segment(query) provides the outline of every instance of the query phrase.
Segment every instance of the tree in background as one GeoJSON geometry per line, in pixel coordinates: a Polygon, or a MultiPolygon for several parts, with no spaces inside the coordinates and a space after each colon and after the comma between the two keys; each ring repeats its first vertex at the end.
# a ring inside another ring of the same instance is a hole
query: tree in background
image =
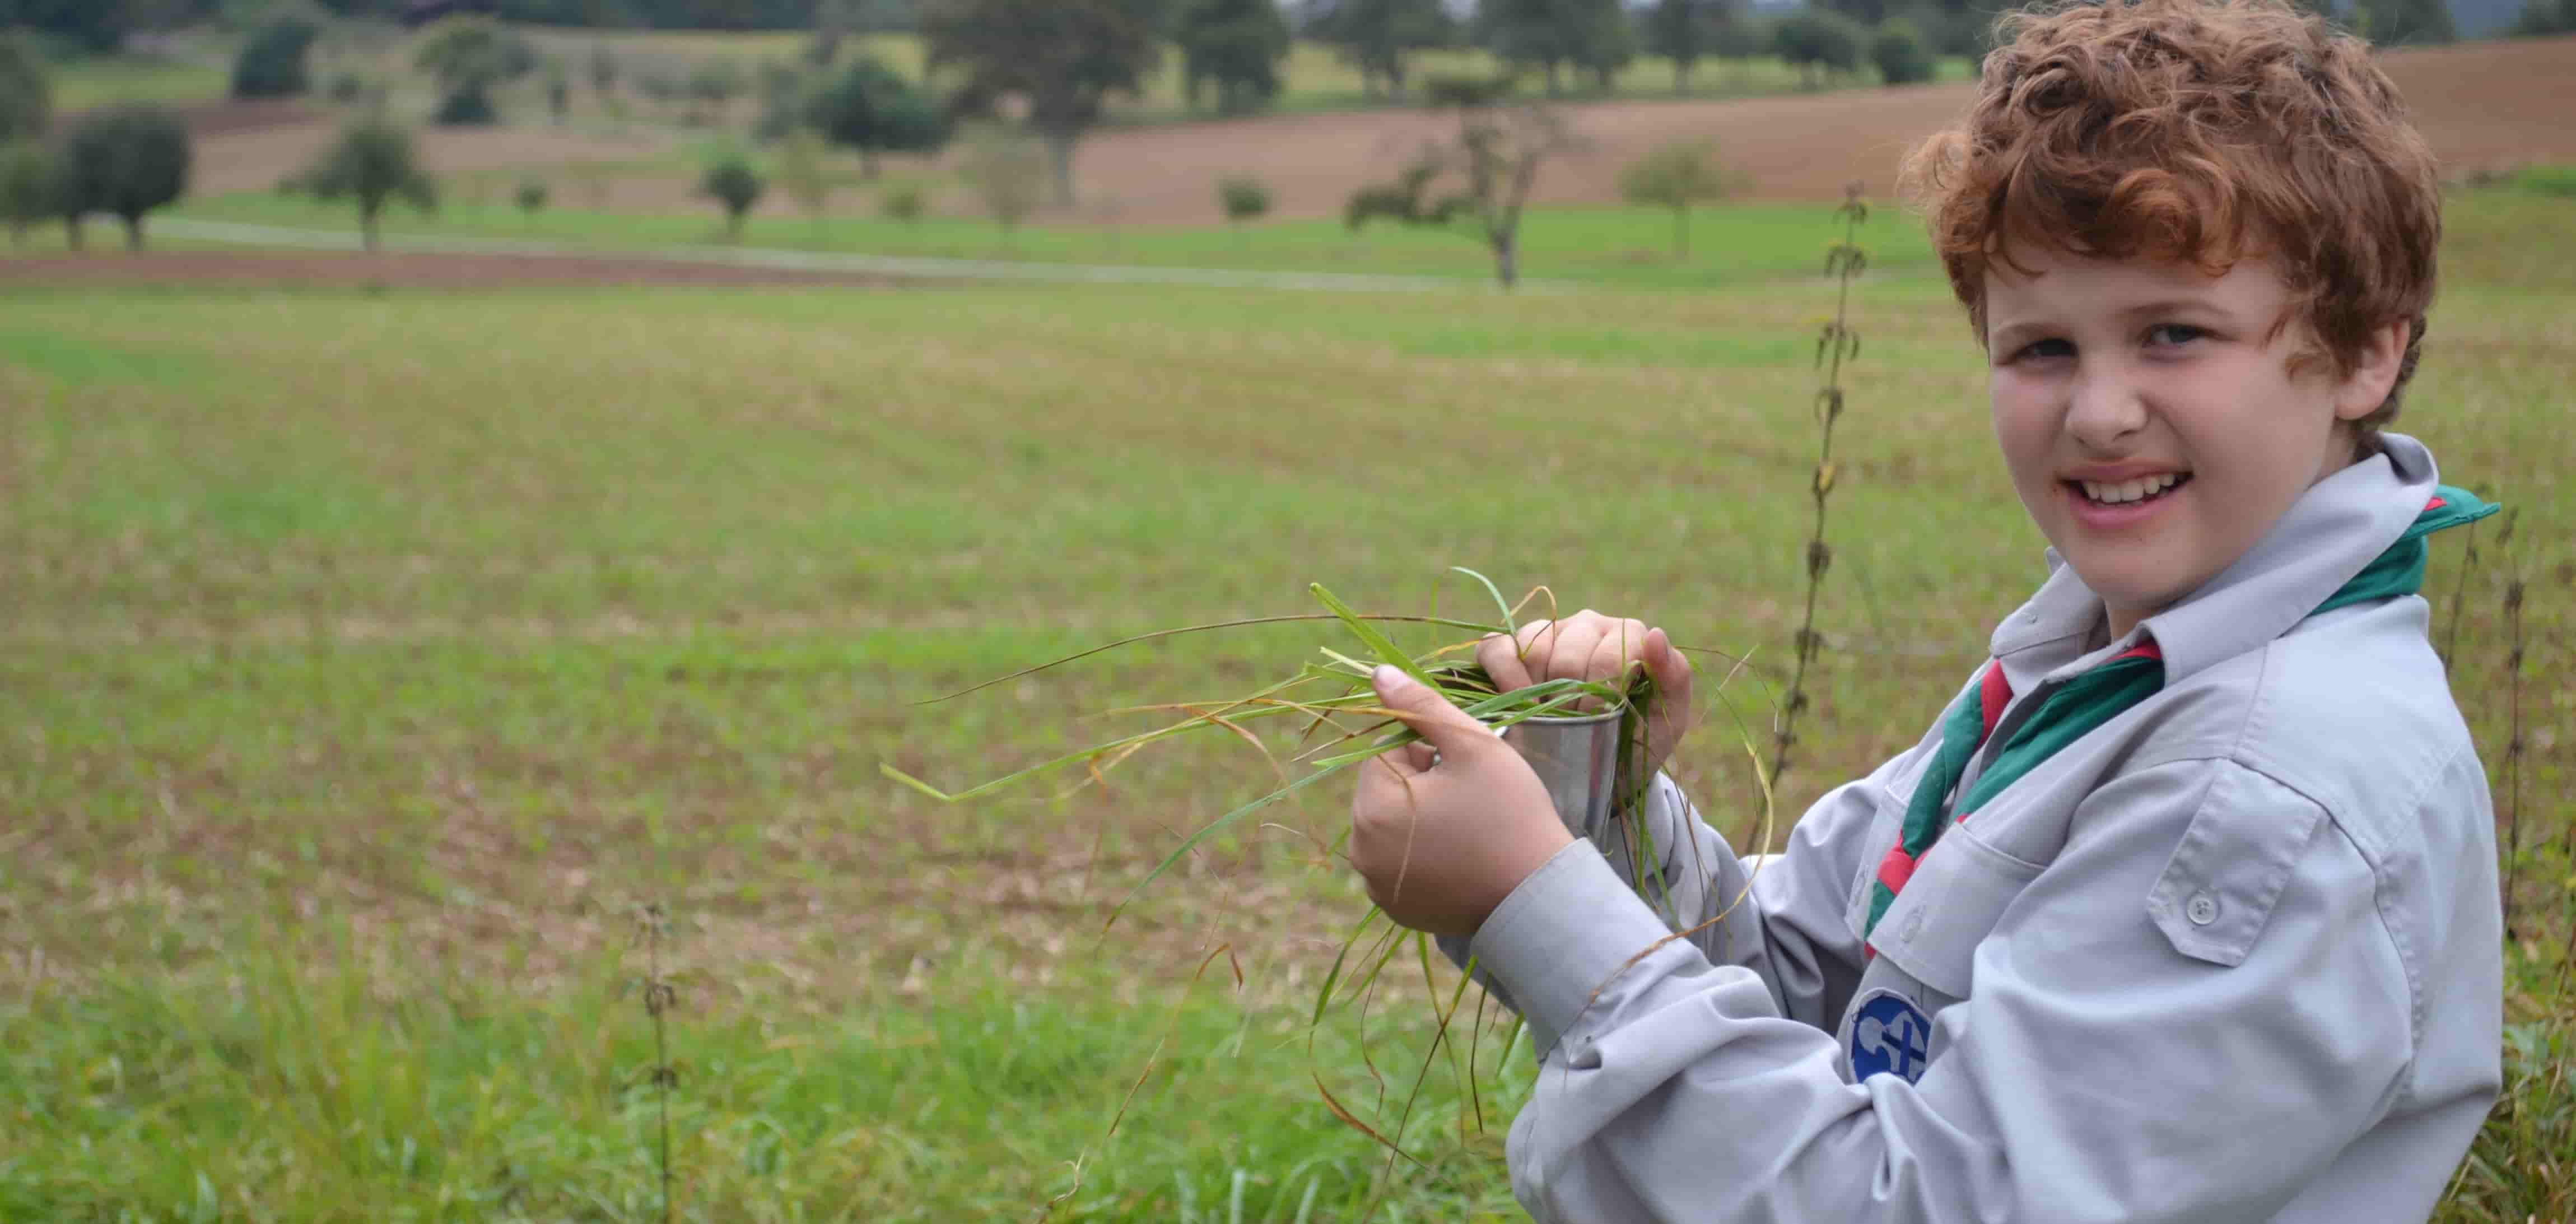
{"type": "Polygon", "coordinates": [[[1731,17],[1726,0],[1660,0],[1646,12],[1642,31],[1646,49],[1673,61],[1675,93],[1687,93],[1689,75],[1697,60],[1717,54],[1722,28],[1731,17]]]}
{"type": "Polygon", "coordinates": [[[1829,13],[1837,13],[1850,19],[1863,27],[1874,27],[1885,19],[1891,7],[1890,0],[1814,0],[1813,6],[1829,13]]]}
{"type": "Polygon", "coordinates": [[[1721,163],[1715,139],[1697,138],[1672,141],[1641,156],[1623,169],[1618,180],[1621,194],[1629,204],[1665,208],[1673,213],[1675,257],[1686,260],[1689,253],[1688,213],[1694,205],[1722,199],[1739,186],[1740,177],[1721,163]]]}
{"type": "Polygon", "coordinates": [[[805,59],[815,67],[827,67],[835,61],[842,41],[857,32],[861,23],[861,0],[818,0],[815,4],[812,33],[805,50],[805,59]]]}
{"type": "Polygon", "coordinates": [[[880,193],[879,212],[888,218],[908,223],[917,222],[927,211],[927,192],[921,183],[908,181],[886,185],[880,193]]]}
{"type": "Polygon", "coordinates": [[[1781,16],[1773,26],[1774,50],[1785,62],[1800,69],[1805,88],[1813,89],[1819,84],[1819,72],[1856,72],[1860,66],[1864,31],[1849,18],[1828,10],[1808,9],[1781,16]]]}
{"type": "Polygon", "coordinates": [[[229,89],[233,98],[247,99],[301,96],[310,90],[307,62],[310,48],[321,32],[317,24],[292,14],[266,21],[251,34],[235,57],[229,89]]]}
{"type": "Polygon", "coordinates": [[[0,29],[18,27],[70,41],[91,52],[112,52],[118,48],[135,21],[124,0],[0,0],[0,29]]]}
{"type": "Polygon", "coordinates": [[[1239,238],[1242,225],[1267,213],[1272,203],[1272,191],[1263,181],[1250,176],[1228,176],[1219,179],[1216,186],[1219,203],[1227,221],[1234,227],[1239,238]]]}
{"type": "Polygon", "coordinates": [[[544,209],[550,199],[550,189],[543,180],[531,178],[521,181],[516,190],[514,200],[524,215],[532,221],[538,213],[544,209]]]}
{"type": "Polygon", "coordinates": [[[777,178],[789,197],[819,229],[829,201],[830,184],[823,161],[828,145],[820,134],[809,128],[799,128],[787,135],[781,143],[778,154],[777,178]]]}
{"type": "Polygon", "coordinates": [[[0,32],[0,143],[33,138],[43,135],[51,118],[51,92],[46,65],[32,39],[0,32]]]}
{"type": "Polygon", "coordinates": [[[616,54],[605,41],[594,44],[588,59],[588,74],[594,96],[605,110],[617,92],[621,71],[621,64],[616,54]]]}
{"type": "Polygon", "coordinates": [[[348,199],[356,204],[364,249],[372,252],[379,249],[379,219],[388,203],[400,200],[425,213],[436,210],[436,188],[421,161],[412,132],[379,114],[368,114],[346,125],[307,170],[280,186],[325,201],[348,199]]]}
{"type": "Polygon", "coordinates": [[[829,142],[858,152],[863,177],[873,179],[878,172],[878,155],[890,152],[933,152],[945,145],[949,137],[948,123],[940,107],[924,89],[907,80],[873,55],[860,55],[808,98],[805,120],[829,142]]]}
{"type": "Polygon", "coordinates": [[[24,246],[31,225],[65,214],[60,199],[62,193],[56,159],[52,151],[36,139],[26,138],[0,144],[0,219],[8,223],[14,245],[24,246]]]}
{"type": "Polygon", "coordinates": [[[699,195],[715,200],[725,213],[729,240],[739,242],[747,214],[765,193],[767,182],[746,155],[739,151],[727,151],[708,166],[699,184],[699,195]]]}
{"type": "Polygon", "coordinates": [[[1900,16],[1884,21],[1872,37],[1870,48],[1871,58],[1880,71],[1883,83],[1890,86],[1927,82],[1933,79],[1936,63],[1932,52],[1912,23],[1900,16]]]}
{"type": "Polygon", "coordinates": [[[2451,14],[2444,0],[2353,0],[2353,25],[2375,45],[2388,46],[2440,44],[2456,41],[2457,31],[2451,14]]]}
{"type": "Polygon", "coordinates": [[[178,200],[185,192],[191,167],[191,145],[185,126],[174,112],[160,106],[127,104],[92,111],[82,116],[66,134],[59,154],[65,207],[76,215],[100,211],[115,215],[125,224],[129,248],[140,249],[144,246],[144,220],[149,212],[178,200]]]}
{"type": "Polygon", "coordinates": [[[954,99],[959,113],[990,114],[1007,94],[1026,99],[1028,125],[1047,142],[1057,203],[1070,207],[1073,201],[1072,157],[1077,140],[1098,121],[1109,94],[1139,95],[1145,76],[1157,67],[1164,0],[930,0],[921,20],[928,70],[955,69],[965,78],[954,99]]]}
{"type": "Polygon", "coordinates": [[[1542,164],[1554,157],[1585,147],[1554,108],[1537,103],[1509,101],[1510,79],[1442,78],[1428,83],[1431,102],[1454,110],[1460,128],[1452,142],[1426,144],[1393,184],[1361,189],[1345,205],[1345,225],[1355,231],[1373,217],[1384,216],[1404,223],[1444,228],[1462,216],[1475,222],[1475,235],[1493,254],[1499,284],[1508,290],[1518,282],[1517,233],[1526,202],[1542,164]],[[1427,198],[1432,184],[1453,172],[1462,180],[1460,188],[1435,201],[1427,198]]]}
{"type": "Polygon", "coordinates": [[[728,120],[731,100],[742,95],[750,86],[749,78],[742,66],[731,57],[720,55],[699,62],[688,74],[685,93],[694,105],[688,117],[688,122],[721,125],[728,120]],[[712,108],[712,116],[705,110],[695,109],[699,106],[712,108]]]}
{"type": "Polygon", "coordinates": [[[1275,0],[1186,0],[1173,36],[1183,55],[1185,92],[1190,107],[1198,108],[1204,86],[1214,85],[1219,113],[1230,115],[1247,113],[1269,103],[1282,89],[1280,68],[1290,52],[1292,39],[1288,23],[1275,0]]]}
{"type": "Polygon", "coordinates": [[[1437,0],[1326,0],[1309,10],[1305,26],[1306,36],[1335,47],[1343,60],[1360,70],[1363,94],[1373,99],[1383,94],[1400,101],[1404,95],[1410,58],[1415,52],[1449,46],[1455,39],[1454,24],[1437,0]]]}
{"type": "Polygon", "coordinates": [[[1050,174],[1049,151],[1027,136],[998,125],[981,125],[966,136],[957,168],[958,176],[972,191],[1001,228],[1005,247],[1011,247],[1017,225],[1035,210],[1050,174]]]}
{"type": "Polygon", "coordinates": [[[433,121],[447,125],[487,124],[498,118],[490,91],[531,72],[538,64],[538,54],[529,40],[488,17],[464,16],[444,19],[425,35],[413,59],[416,67],[432,76],[442,93],[433,121]]]}
{"type": "Polygon", "coordinates": [[[1486,47],[1508,64],[1541,69],[1551,98],[1562,95],[1561,70],[1569,66],[1594,73],[1605,89],[1611,73],[1634,57],[1634,38],[1619,0],[1489,0],[1478,9],[1479,32],[1486,47]]]}
{"type": "Polygon", "coordinates": [[[544,60],[544,82],[551,120],[559,126],[568,121],[571,99],[570,73],[560,59],[550,56],[544,60]]]}
{"type": "Polygon", "coordinates": [[[2526,0],[2519,17],[2510,32],[2516,36],[2537,37],[2576,32],[2576,0],[2526,0]]]}

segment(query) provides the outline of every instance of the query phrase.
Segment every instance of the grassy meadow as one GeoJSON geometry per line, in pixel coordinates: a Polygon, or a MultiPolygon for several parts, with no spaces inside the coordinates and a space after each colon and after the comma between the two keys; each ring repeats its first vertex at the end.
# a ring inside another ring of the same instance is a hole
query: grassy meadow
{"type": "MultiPolygon", "coordinates": [[[[1729,830],[1759,821],[1728,709],[1758,727],[1797,628],[1813,439],[1809,352],[1833,290],[1807,272],[1830,231],[1822,208],[1802,228],[1743,214],[1767,252],[1724,288],[1650,293],[1570,259],[1557,292],[1345,294],[1105,286],[434,292],[0,288],[0,1134],[0,1219],[658,1219],[665,1134],[680,1219],[1258,1221],[1512,1219],[1501,1129],[1528,1090],[1528,1057],[1489,1016],[1435,1047],[1430,1016],[1455,979],[1407,946],[1316,1026],[1315,997],[1366,900],[1327,855],[1348,795],[1321,787],[1189,855],[1102,933],[1108,910],[1192,827],[1275,784],[1258,752],[1222,735],[988,803],[945,807],[880,779],[880,762],[952,786],[1137,727],[1113,707],[1237,695],[1343,639],[1304,625],[1139,645],[940,705],[917,702],[1063,653],[1152,628],[1315,609],[1314,580],[1369,610],[1479,614],[1451,564],[1669,626],[1682,643],[1752,656],[1675,770],[1729,830]],[[1411,1154],[1397,1161],[1326,1106],[1320,1089],[1411,1154]]],[[[2438,546],[2428,587],[2518,855],[2507,1003],[2513,1084],[2442,1217],[2491,1222],[2576,1215],[2576,1035],[2565,947],[2576,915],[2576,694],[2565,687],[2576,596],[2576,501],[2552,404],[2576,375],[2576,214],[2542,197],[2490,192],[2455,205],[2444,297],[2403,427],[2434,445],[2449,479],[2520,509],[2516,532],[2438,546]]],[[[2040,572],[2039,544],[1991,455],[1978,357],[1937,275],[1893,232],[1853,311],[1867,346],[1849,373],[1817,688],[1781,817],[1911,741],[2040,572]]],[[[1163,240],[1219,260],[1232,237],[1213,231],[1163,240]]]]}

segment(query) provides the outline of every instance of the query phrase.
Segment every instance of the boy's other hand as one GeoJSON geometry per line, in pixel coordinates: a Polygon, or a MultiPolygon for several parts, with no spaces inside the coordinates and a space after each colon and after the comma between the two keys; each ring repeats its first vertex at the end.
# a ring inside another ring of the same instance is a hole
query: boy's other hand
{"type": "MultiPolygon", "coordinates": [[[[1515,635],[1490,634],[1478,645],[1477,662],[1503,692],[1550,680],[1614,681],[1640,666],[1655,683],[1655,697],[1647,711],[1647,759],[1648,771],[1660,770],[1697,720],[1690,665],[1663,630],[1634,619],[1610,618],[1588,609],[1561,620],[1540,620],[1521,626],[1515,635]]],[[[1580,708],[1597,709],[1601,703],[1588,696],[1580,708]]]]}
{"type": "Polygon", "coordinates": [[[1442,935],[1470,936],[1519,884],[1572,840],[1543,786],[1527,762],[1483,725],[1435,692],[1393,667],[1380,667],[1372,678],[1381,703],[1424,738],[1359,764],[1349,857],[1365,881],[1371,899],[1401,925],[1442,935]]]}

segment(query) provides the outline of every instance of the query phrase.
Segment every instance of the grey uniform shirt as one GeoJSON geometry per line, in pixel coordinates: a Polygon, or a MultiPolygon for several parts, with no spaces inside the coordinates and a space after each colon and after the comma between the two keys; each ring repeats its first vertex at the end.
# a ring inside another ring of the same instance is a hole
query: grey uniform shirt
{"type": "Polygon", "coordinates": [[[1541,1059],[1533,1096],[1512,1125],[1507,1150],[1516,1196],[1538,1220],[2396,1221],[2427,1217],[2499,1090],[2502,934],[2486,778],[2427,637],[2428,603],[2411,595],[2307,615],[2397,539],[2432,497],[2435,465],[2420,443],[2388,434],[2382,452],[2319,483],[2243,558],[2182,603],[2096,648],[2101,602],[2063,565],[1992,637],[2015,696],[1989,745],[2003,743],[2040,693],[2152,635],[2163,651],[2166,687],[2036,767],[1934,843],[1862,951],[1869,890],[1939,733],[1814,805],[1756,879],[1664,777],[1641,804],[1655,874],[1632,885],[1625,849],[1573,844],[1517,887],[1468,944],[1487,983],[1524,1014],[1541,1059]]]}

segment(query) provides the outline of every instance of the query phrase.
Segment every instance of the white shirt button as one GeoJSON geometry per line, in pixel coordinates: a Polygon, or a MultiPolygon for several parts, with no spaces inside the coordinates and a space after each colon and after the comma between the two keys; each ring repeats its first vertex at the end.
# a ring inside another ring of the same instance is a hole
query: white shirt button
{"type": "Polygon", "coordinates": [[[2218,905],[2214,897],[2206,891],[2195,895],[2188,901],[2185,912],[2189,921],[2196,925],[2206,926],[2214,921],[2218,912],[2218,905]]]}

